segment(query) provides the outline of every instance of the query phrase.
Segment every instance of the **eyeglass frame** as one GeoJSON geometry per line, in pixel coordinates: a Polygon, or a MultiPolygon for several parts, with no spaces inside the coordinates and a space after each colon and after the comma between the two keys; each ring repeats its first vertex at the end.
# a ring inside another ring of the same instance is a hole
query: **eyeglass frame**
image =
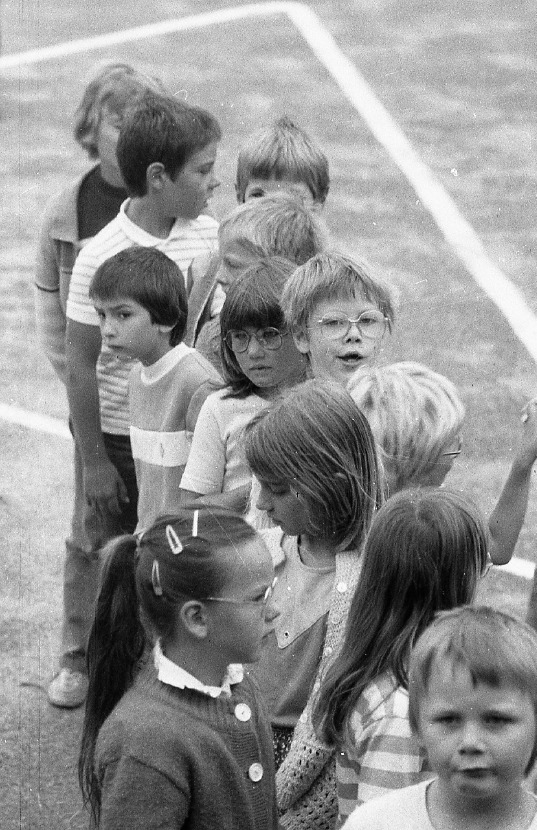
{"type": "Polygon", "coordinates": [[[275,576],[271,584],[267,588],[262,599],[240,599],[228,597],[218,597],[210,596],[202,598],[202,601],[209,601],[218,602],[241,605],[245,604],[262,605],[265,609],[272,596],[276,584],[278,580],[278,576],[275,576]]]}
{"type": "Polygon", "coordinates": [[[261,333],[248,334],[244,329],[232,329],[227,332],[224,339],[229,349],[235,354],[243,354],[247,352],[252,338],[253,337],[266,349],[269,351],[277,351],[282,347],[284,336],[288,334],[288,329],[280,329],[274,326],[268,326],[259,330],[261,333]],[[243,333],[248,338],[244,349],[240,350],[234,349],[230,341],[230,336],[236,333],[243,333]],[[270,346],[264,339],[264,332],[269,331],[277,332],[279,336],[279,342],[277,346],[270,346]]]}
{"type": "Polygon", "coordinates": [[[320,327],[322,335],[329,340],[335,340],[347,337],[352,324],[357,327],[362,339],[371,340],[381,339],[386,334],[386,329],[390,323],[390,319],[379,310],[373,309],[362,311],[358,318],[351,318],[342,313],[335,312],[331,315],[325,315],[321,318],[313,322],[320,327]],[[364,333],[360,325],[360,321],[363,316],[372,313],[378,314],[382,319],[384,326],[382,333],[378,335],[372,336],[364,333]],[[339,334],[333,337],[329,336],[323,321],[332,315],[335,318],[346,319],[349,324],[344,334],[339,334]]]}
{"type": "Polygon", "coordinates": [[[441,457],[450,457],[455,458],[459,456],[461,454],[462,450],[462,439],[459,435],[458,442],[459,440],[459,446],[457,450],[450,451],[444,452],[441,453],[441,457]]]}

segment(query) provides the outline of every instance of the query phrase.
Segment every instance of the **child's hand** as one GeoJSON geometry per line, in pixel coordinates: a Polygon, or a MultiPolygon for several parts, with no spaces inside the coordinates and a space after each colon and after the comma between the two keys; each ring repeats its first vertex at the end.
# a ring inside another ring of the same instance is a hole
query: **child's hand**
{"type": "Polygon", "coordinates": [[[526,468],[532,466],[537,459],[537,397],[533,397],[525,406],[522,411],[521,418],[523,426],[523,430],[515,461],[521,466],[526,468]]]}

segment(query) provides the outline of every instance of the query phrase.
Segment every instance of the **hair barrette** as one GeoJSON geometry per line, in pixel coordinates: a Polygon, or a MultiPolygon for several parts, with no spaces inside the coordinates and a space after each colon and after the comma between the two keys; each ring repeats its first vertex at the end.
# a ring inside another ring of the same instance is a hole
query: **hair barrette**
{"type": "Polygon", "coordinates": [[[182,552],[183,546],[175,530],[171,525],[166,525],[166,536],[172,553],[176,555],[182,552]]]}
{"type": "Polygon", "coordinates": [[[159,597],[163,596],[163,592],[160,580],[159,568],[159,564],[156,558],[153,562],[152,569],[151,578],[154,594],[159,597]]]}
{"type": "Polygon", "coordinates": [[[198,526],[199,510],[194,510],[192,529],[192,536],[193,538],[197,537],[198,533],[198,526]]]}

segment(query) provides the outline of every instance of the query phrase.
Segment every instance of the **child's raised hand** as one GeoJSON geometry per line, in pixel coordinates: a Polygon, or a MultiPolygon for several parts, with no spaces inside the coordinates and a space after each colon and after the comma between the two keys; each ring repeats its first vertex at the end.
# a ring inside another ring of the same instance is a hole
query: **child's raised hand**
{"type": "Polygon", "coordinates": [[[521,466],[532,466],[537,459],[537,397],[534,397],[525,405],[522,411],[521,418],[523,429],[518,449],[516,455],[516,459],[521,466]]]}

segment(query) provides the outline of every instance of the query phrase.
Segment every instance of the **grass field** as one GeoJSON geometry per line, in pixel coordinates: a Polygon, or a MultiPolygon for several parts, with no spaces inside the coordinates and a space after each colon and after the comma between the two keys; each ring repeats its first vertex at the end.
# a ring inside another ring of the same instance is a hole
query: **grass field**
{"type": "MultiPolygon", "coordinates": [[[[83,89],[85,75],[97,60],[118,57],[160,75],[172,90],[216,113],[224,128],[219,167],[222,184],[213,206],[220,217],[234,205],[234,163],[245,134],[284,112],[314,134],[329,156],[333,180],[325,215],[336,242],[366,257],[395,284],[401,297],[397,331],[385,350],[384,360],[415,358],[448,375],[459,387],[469,411],[463,453],[449,479],[490,511],[500,491],[519,428],[518,413],[525,400],[535,392],[535,366],[499,311],[486,298],[458,260],[406,180],[285,15],[184,32],[0,72],[3,201],[0,207],[0,305],[2,364],[0,402],[62,419],[66,417],[65,394],[36,347],[32,302],[33,259],[37,232],[46,200],[80,171],[87,162],[70,137],[71,115],[83,89]]],[[[534,11],[528,2],[446,0],[437,10],[423,0],[319,0],[310,4],[346,54],[355,64],[482,239],[489,257],[523,292],[531,308],[537,308],[535,268],[537,161],[537,102],[534,11]]],[[[73,772],[81,714],[50,709],[44,691],[55,666],[60,624],[62,556],[70,509],[70,446],[67,440],[0,422],[3,462],[0,471],[0,526],[4,542],[3,575],[0,591],[0,726],[2,733],[0,792],[2,830],[79,830],[85,826],[73,772]]],[[[236,4],[204,1],[118,4],[102,0],[98,6],[57,0],[3,3],[1,14],[3,55],[236,4]]],[[[524,614],[530,583],[502,572],[490,576],[483,595],[495,604],[524,614]]],[[[534,561],[537,514],[534,492],[516,555],[534,561]]]]}

